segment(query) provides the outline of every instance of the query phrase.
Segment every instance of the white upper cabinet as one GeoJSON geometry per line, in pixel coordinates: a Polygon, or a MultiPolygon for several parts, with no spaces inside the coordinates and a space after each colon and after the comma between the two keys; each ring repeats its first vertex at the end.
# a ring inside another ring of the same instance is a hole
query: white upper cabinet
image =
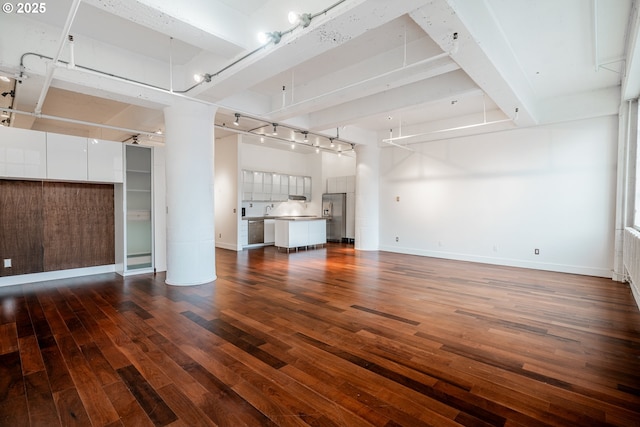
{"type": "Polygon", "coordinates": [[[88,181],[122,183],[123,181],[123,144],[119,142],[110,141],[88,138],[88,181]]]}
{"type": "Polygon", "coordinates": [[[46,178],[46,133],[42,132],[6,127],[0,127],[0,177],[23,178],[43,179],[46,178]]]}
{"type": "Polygon", "coordinates": [[[31,130],[7,127],[0,127],[0,177],[7,178],[48,179],[57,180],[114,183],[120,183],[124,182],[123,161],[124,152],[123,144],[119,142],[35,131],[31,130]]]}
{"type": "Polygon", "coordinates": [[[51,133],[47,133],[47,178],[50,179],[76,181],[87,181],[88,175],[87,138],[65,135],[51,133]]]}

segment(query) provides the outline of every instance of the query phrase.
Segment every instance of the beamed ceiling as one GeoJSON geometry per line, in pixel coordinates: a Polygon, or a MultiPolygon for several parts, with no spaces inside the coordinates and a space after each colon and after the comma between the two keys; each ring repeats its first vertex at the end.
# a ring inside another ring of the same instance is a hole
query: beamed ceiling
{"type": "Polygon", "coordinates": [[[558,0],[349,0],[343,1],[229,0],[58,0],[46,3],[42,13],[3,13],[0,17],[0,74],[13,79],[2,83],[2,108],[11,110],[9,126],[123,141],[140,132],[142,140],[162,144],[163,138],[152,134],[164,128],[163,108],[183,97],[217,105],[216,139],[239,131],[270,134],[272,122],[281,124],[280,140],[304,138],[302,132],[336,138],[349,144],[369,143],[406,145],[441,138],[613,114],[624,100],[639,97],[640,81],[637,1],[558,0]],[[308,27],[291,25],[286,17],[290,9],[313,16],[308,27]],[[261,44],[256,36],[259,31],[284,33],[278,43],[261,44]],[[198,85],[192,77],[196,74],[210,77],[198,85]],[[232,125],[236,114],[240,114],[240,126],[232,125]]]}

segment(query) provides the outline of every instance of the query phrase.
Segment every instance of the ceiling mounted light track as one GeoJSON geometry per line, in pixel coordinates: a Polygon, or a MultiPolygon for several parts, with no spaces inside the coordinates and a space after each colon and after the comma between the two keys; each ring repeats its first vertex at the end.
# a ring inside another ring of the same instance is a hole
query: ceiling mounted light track
{"type": "MultiPolygon", "coordinates": [[[[292,32],[299,27],[306,28],[311,22],[316,17],[327,14],[328,12],[347,0],[340,0],[330,6],[319,12],[312,14],[305,13],[299,15],[300,21],[295,25],[287,30],[280,32],[275,32],[263,33],[265,37],[265,42],[260,46],[231,62],[214,73],[200,73],[194,75],[195,84],[183,90],[175,90],[153,85],[149,83],[135,80],[127,77],[88,67],[73,64],[76,70],[100,74],[100,75],[126,82],[161,91],[171,94],[183,95],[188,93],[197,87],[204,83],[210,83],[212,79],[240,63],[264,49],[270,43],[278,44],[284,36],[292,32]]],[[[20,72],[16,77],[19,83],[28,76],[24,74],[25,67],[24,64],[24,58],[31,55],[36,56],[42,59],[52,60],[55,64],[65,64],[69,66],[70,62],[64,61],[59,58],[59,54],[54,58],[34,52],[27,52],[21,55],[20,64],[20,72]]],[[[81,0],[74,0],[74,4],[69,16],[68,21],[72,21],[74,17],[81,0]]],[[[66,42],[71,22],[66,22],[63,40],[66,42]]],[[[43,103],[41,101],[37,108],[43,103]]]]}
{"type": "Polygon", "coordinates": [[[260,142],[264,142],[265,138],[283,143],[287,143],[291,149],[295,149],[298,144],[304,146],[314,149],[318,152],[321,150],[338,154],[342,152],[355,152],[355,146],[352,142],[341,140],[337,128],[335,137],[331,137],[326,135],[316,133],[280,123],[271,122],[263,119],[242,113],[233,113],[234,119],[234,127],[227,127],[225,123],[214,125],[219,128],[238,133],[256,136],[260,138],[260,142]],[[242,127],[247,127],[250,122],[256,122],[257,126],[243,130],[242,127]],[[289,137],[283,135],[289,135],[288,131],[283,132],[278,127],[291,131],[289,137]],[[302,135],[302,138],[296,138],[296,134],[302,135]],[[240,118],[243,118],[242,125],[240,127],[240,118]],[[313,136],[313,142],[310,142],[310,136],[313,136]],[[347,145],[351,149],[344,150],[347,145]]]}

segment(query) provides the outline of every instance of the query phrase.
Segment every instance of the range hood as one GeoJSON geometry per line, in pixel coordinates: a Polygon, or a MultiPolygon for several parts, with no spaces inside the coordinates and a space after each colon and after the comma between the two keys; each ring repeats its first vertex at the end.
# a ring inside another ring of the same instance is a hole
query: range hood
{"type": "Polygon", "coordinates": [[[307,201],[306,196],[300,195],[289,195],[288,198],[289,200],[298,201],[307,201]]]}

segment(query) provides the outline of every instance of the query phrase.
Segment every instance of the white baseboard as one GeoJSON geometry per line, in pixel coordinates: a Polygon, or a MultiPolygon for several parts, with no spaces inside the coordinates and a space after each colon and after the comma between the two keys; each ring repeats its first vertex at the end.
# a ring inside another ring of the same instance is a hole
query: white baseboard
{"type": "Polygon", "coordinates": [[[439,258],[488,264],[524,268],[574,274],[593,276],[597,277],[612,278],[612,271],[609,269],[551,263],[535,262],[524,260],[482,256],[436,251],[417,250],[409,248],[400,248],[393,246],[383,246],[379,249],[384,251],[439,258]]]}
{"type": "Polygon", "coordinates": [[[115,264],[113,265],[109,265],[72,269],[35,273],[20,275],[0,277],[0,287],[4,286],[17,285],[45,281],[62,279],[107,273],[111,273],[115,272],[115,264]]]}

